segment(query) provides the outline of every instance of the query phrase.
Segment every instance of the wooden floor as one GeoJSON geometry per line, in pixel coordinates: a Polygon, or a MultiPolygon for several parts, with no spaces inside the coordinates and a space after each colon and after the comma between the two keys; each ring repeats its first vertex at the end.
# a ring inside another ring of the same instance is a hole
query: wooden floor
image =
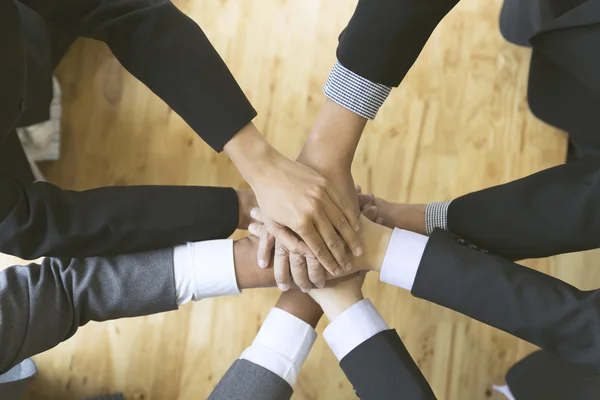
{"type": "MultiPolygon", "coordinates": [[[[507,43],[499,34],[497,19],[501,1],[463,0],[433,35],[424,52],[399,89],[395,89],[375,122],[369,123],[353,166],[354,179],[368,190],[393,201],[426,202],[448,199],[479,188],[506,182],[564,161],[565,136],[535,119],[529,112],[525,96],[530,51],[507,43]]],[[[267,312],[277,298],[277,290],[256,290],[237,297],[207,300],[168,314],[86,326],[69,341],[35,358],[41,373],[28,399],[79,399],[85,396],[122,391],[128,399],[205,399],[230,364],[249,346],[267,312]]],[[[167,184],[246,186],[225,154],[214,154],[179,117],[119,65],[102,43],[79,41],[59,68],[65,103],[62,161],[42,167],[51,180],[67,189],[83,189],[108,185],[167,184]]],[[[316,0],[208,1],[179,0],[175,2],[202,26],[260,113],[255,122],[270,141],[287,156],[296,157],[323,101],[322,87],[335,60],[336,38],[349,19],[356,2],[316,0]]],[[[369,276],[365,291],[390,325],[398,330],[440,400],[502,399],[490,391],[491,383],[501,383],[508,368],[533,349],[531,345],[445,309],[411,297],[408,292],[379,283],[375,275],[369,276]]],[[[293,398],[297,400],[320,400],[357,399],[326,344],[319,338],[301,373],[293,398]]],[[[583,289],[600,286],[600,269],[591,265],[600,259],[600,253],[585,253],[529,262],[530,266],[557,276],[583,289]]]]}

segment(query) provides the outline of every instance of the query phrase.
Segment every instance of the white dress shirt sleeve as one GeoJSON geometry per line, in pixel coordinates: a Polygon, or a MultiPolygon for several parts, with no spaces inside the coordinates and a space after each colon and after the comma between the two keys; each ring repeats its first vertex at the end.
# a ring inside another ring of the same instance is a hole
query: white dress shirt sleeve
{"type": "Polygon", "coordinates": [[[412,289],[423,254],[428,241],[428,237],[409,231],[396,228],[393,232],[385,254],[380,273],[380,281],[403,288],[410,291],[412,289]]]}
{"type": "Polygon", "coordinates": [[[174,271],[177,300],[177,304],[181,306],[191,300],[198,301],[204,298],[237,294],[241,292],[238,287],[236,278],[233,251],[233,240],[229,239],[188,243],[175,247],[173,255],[174,259],[174,271]]]}
{"type": "Polygon", "coordinates": [[[325,340],[335,355],[337,359],[341,361],[345,356],[361,344],[382,331],[390,329],[368,298],[364,299],[353,305],[332,321],[325,330],[323,335],[325,340]]]}
{"type": "Polygon", "coordinates": [[[244,351],[240,358],[261,366],[274,373],[283,379],[291,386],[295,385],[299,372],[311,349],[316,339],[317,334],[310,325],[289,313],[277,308],[273,308],[263,323],[252,345],[244,351]]]}

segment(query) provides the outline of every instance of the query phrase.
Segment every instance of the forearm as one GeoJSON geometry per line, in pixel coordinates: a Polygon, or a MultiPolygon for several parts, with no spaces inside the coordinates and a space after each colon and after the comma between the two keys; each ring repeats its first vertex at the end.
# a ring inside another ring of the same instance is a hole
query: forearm
{"type": "Polygon", "coordinates": [[[21,0],[48,20],[66,30],[105,42],[122,65],[161,98],[176,112],[216,151],[220,151],[230,138],[256,116],[255,111],[223,61],[199,26],[168,0],[125,0],[119,1],[103,0],[59,0],[55,1],[37,0],[21,0]]]}
{"type": "Polygon", "coordinates": [[[161,250],[151,252],[103,258],[68,259],[46,258],[40,265],[14,266],[0,272],[0,339],[3,344],[0,354],[0,374],[24,359],[53,347],[72,336],[78,328],[90,321],[101,321],[152,314],[177,309],[173,271],[173,250],[161,250]]]}
{"type": "Polygon", "coordinates": [[[121,254],[169,247],[186,242],[228,237],[238,225],[239,202],[235,191],[231,188],[159,186],[108,187],[78,192],[61,189],[48,183],[24,184],[8,176],[0,176],[0,188],[3,195],[0,201],[0,217],[2,224],[0,239],[0,251],[27,259],[34,259],[42,256],[75,257],[121,254]]]}
{"type": "Polygon", "coordinates": [[[318,172],[330,172],[334,171],[349,172],[354,156],[367,120],[359,115],[328,99],[324,105],[306,142],[298,158],[299,161],[310,160],[310,167],[317,167],[318,172]]]}

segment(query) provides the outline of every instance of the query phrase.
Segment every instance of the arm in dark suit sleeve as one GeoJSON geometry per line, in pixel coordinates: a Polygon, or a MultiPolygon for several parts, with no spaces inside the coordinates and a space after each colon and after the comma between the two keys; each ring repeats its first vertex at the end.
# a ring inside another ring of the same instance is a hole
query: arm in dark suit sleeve
{"type": "Polygon", "coordinates": [[[221,151],[230,138],[255,117],[256,113],[221,58],[197,24],[183,13],[168,0],[20,0],[51,22],[77,34],[105,42],[122,65],[160,97],[175,111],[215,150],[221,151]]]}
{"type": "Polygon", "coordinates": [[[431,388],[405,347],[395,330],[386,330],[375,335],[361,344],[349,353],[341,360],[340,365],[349,380],[353,385],[357,394],[361,400],[413,400],[436,399],[431,388]]]}
{"type": "Polygon", "coordinates": [[[465,241],[437,228],[427,243],[412,289],[413,295],[446,307],[519,337],[569,361],[590,366],[600,372],[600,290],[582,291],[553,277],[464,245],[465,241]]]}
{"type": "Polygon", "coordinates": [[[33,259],[43,256],[76,257],[119,254],[168,247],[188,241],[196,241],[228,237],[236,229],[238,222],[238,199],[235,190],[229,188],[207,187],[164,187],[158,186],[110,187],[79,192],[64,190],[47,183],[25,184],[6,175],[0,175],[0,251],[28,259],[33,259]]]}
{"type": "Polygon", "coordinates": [[[348,25],[340,36],[337,56],[340,63],[353,72],[370,81],[388,86],[398,86],[417,58],[434,29],[447,13],[457,4],[459,0],[430,0],[426,1],[416,0],[360,0],[354,13],[348,25]]]}
{"type": "Polygon", "coordinates": [[[146,315],[177,309],[172,249],[151,252],[105,258],[67,259],[46,258],[41,265],[15,266],[0,271],[0,342],[2,346],[0,353],[0,375],[26,358],[47,350],[68,339],[82,326],[91,321],[102,321],[120,318],[146,315]]]}
{"type": "Polygon", "coordinates": [[[288,400],[291,398],[293,391],[292,387],[283,379],[274,373],[263,367],[243,359],[235,361],[217,385],[207,400],[243,400],[250,399],[273,400],[288,400]]]}
{"type": "Polygon", "coordinates": [[[570,252],[586,250],[600,247],[600,160],[589,160],[558,166],[506,184],[471,193],[452,201],[448,211],[448,230],[494,253],[513,260],[519,259],[543,257],[570,252]]]}

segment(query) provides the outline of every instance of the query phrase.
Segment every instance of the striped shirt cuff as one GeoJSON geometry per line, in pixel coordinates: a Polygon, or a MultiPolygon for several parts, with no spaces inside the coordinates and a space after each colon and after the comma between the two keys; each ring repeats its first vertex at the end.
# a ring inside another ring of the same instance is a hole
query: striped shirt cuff
{"type": "Polygon", "coordinates": [[[437,202],[428,204],[426,208],[425,215],[425,223],[426,233],[428,236],[432,234],[435,228],[439,228],[444,230],[448,230],[447,224],[448,210],[451,201],[447,201],[443,202],[437,202]]]}
{"type": "Polygon", "coordinates": [[[392,88],[381,84],[372,82],[360,76],[346,68],[340,63],[336,62],[329,76],[324,88],[324,92],[327,97],[338,104],[366,119],[373,120],[390,93],[392,88]]]}

